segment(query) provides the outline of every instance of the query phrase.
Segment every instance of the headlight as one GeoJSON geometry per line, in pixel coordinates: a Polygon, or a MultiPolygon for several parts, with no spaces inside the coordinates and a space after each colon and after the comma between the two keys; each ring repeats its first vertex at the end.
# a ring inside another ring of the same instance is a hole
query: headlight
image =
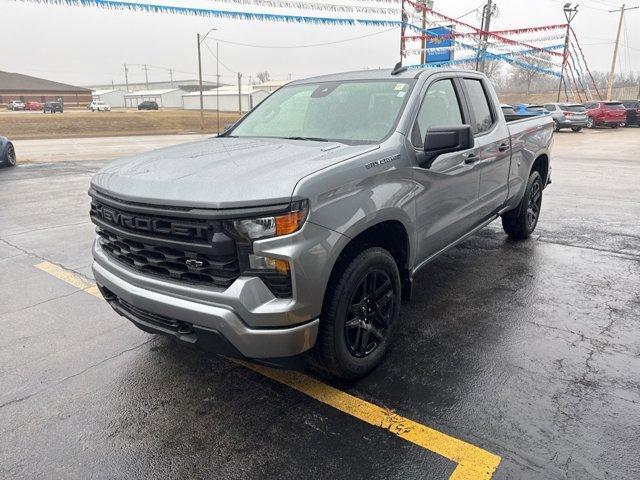
{"type": "Polygon", "coordinates": [[[301,228],[305,221],[308,213],[308,202],[305,200],[293,203],[290,211],[279,215],[249,219],[235,220],[233,224],[236,231],[240,236],[250,241],[267,238],[285,235],[293,233],[301,228]]]}

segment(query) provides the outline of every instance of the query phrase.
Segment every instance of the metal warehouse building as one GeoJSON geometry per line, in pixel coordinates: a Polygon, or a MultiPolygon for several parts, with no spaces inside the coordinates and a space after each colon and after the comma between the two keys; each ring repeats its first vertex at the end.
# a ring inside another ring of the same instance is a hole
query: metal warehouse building
{"type": "Polygon", "coordinates": [[[43,102],[61,99],[64,104],[78,106],[90,103],[92,99],[92,93],[90,89],[84,88],[22,74],[11,72],[0,71],[0,104],[7,104],[13,100],[22,100],[23,102],[34,101],[43,102]]]}
{"type": "MultiPolygon", "coordinates": [[[[203,92],[203,104],[205,109],[212,110],[218,110],[217,101],[219,100],[220,106],[219,111],[237,112],[239,108],[239,100],[238,87],[230,86],[203,92]]],[[[251,87],[243,87],[240,94],[242,105],[242,112],[246,112],[254,107],[268,96],[269,92],[262,90],[256,90],[251,87]]],[[[195,110],[200,108],[199,92],[194,92],[183,95],[183,103],[185,109],[193,109],[195,110]]]]}
{"type": "Polygon", "coordinates": [[[125,94],[125,106],[134,108],[144,101],[156,101],[159,107],[172,108],[182,108],[182,97],[185,92],[182,89],[172,89],[140,90],[125,94]]]}
{"type": "Polygon", "coordinates": [[[125,107],[125,96],[126,92],[124,90],[116,89],[111,89],[107,90],[94,90],[92,95],[94,100],[98,101],[102,101],[106,103],[112,107],[120,108],[125,107]]]}

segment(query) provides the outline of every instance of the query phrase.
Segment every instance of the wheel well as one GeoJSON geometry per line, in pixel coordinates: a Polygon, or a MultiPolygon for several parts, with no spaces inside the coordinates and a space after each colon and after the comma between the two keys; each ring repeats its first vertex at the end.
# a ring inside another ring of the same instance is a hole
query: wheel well
{"type": "Polygon", "coordinates": [[[546,185],[548,174],[549,160],[547,155],[540,155],[534,162],[531,171],[537,171],[540,175],[542,179],[544,185],[546,185]]]}
{"type": "Polygon", "coordinates": [[[377,246],[388,250],[395,260],[399,270],[402,286],[402,299],[409,300],[411,290],[411,277],[408,265],[409,253],[409,237],[405,228],[400,222],[391,220],[378,223],[368,228],[352,239],[344,248],[340,254],[333,268],[329,282],[329,287],[336,281],[338,276],[348,265],[350,261],[366,248],[377,246]]]}

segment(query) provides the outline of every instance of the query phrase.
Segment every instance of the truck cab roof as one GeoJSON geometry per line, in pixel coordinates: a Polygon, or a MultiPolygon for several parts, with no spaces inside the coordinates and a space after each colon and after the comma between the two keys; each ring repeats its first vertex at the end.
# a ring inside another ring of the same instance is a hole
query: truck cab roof
{"type": "Polygon", "coordinates": [[[423,68],[421,69],[408,68],[392,75],[393,69],[379,69],[363,70],[331,74],[318,76],[293,81],[287,84],[289,85],[306,84],[310,83],[340,81],[367,80],[374,80],[415,79],[423,77],[427,77],[435,74],[452,73],[457,75],[461,73],[477,76],[478,72],[471,70],[423,68]]]}

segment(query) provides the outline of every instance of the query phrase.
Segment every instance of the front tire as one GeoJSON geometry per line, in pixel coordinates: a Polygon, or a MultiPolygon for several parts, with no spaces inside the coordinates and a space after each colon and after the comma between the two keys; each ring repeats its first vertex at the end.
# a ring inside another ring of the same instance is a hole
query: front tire
{"type": "Polygon", "coordinates": [[[558,121],[554,120],[554,132],[559,132],[560,130],[560,126],[558,121]]]}
{"type": "Polygon", "coordinates": [[[580,132],[582,129],[582,127],[573,127],[571,128],[573,132],[580,132]]]}
{"type": "Polygon", "coordinates": [[[333,377],[348,380],[359,378],[373,370],[381,361],[387,349],[398,321],[401,299],[401,287],[398,267],[393,257],[387,250],[377,247],[372,247],[363,251],[342,268],[328,287],[328,297],[323,309],[315,350],[320,368],[333,377]]]}
{"type": "Polygon", "coordinates": [[[2,159],[0,159],[0,166],[9,167],[13,167],[17,164],[16,158],[15,149],[12,143],[8,143],[5,149],[2,159]]]}
{"type": "Polygon", "coordinates": [[[595,129],[596,127],[596,125],[594,119],[591,117],[590,116],[587,120],[587,128],[591,129],[595,129]]]}
{"type": "Polygon", "coordinates": [[[514,239],[520,240],[528,238],[534,231],[538,222],[541,209],[542,201],[543,181],[539,173],[535,171],[530,175],[524,195],[518,207],[502,215],[502,223],[505,233],[510,237],[514,239]]]}

